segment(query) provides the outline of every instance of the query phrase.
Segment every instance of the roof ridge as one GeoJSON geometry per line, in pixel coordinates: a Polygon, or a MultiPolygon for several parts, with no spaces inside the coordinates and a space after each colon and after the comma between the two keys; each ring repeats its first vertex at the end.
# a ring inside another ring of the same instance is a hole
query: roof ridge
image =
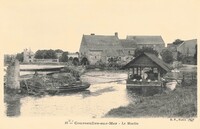
{"type": "Polygon", "coordinates": [[[160,35],[128,35],[126,36],[137,37],[163,37],[160,35]]]}
{"type": "Polygon", "coordinates": [[[114,35],[98,35],[94,34],[96,35],[82,35],[85,36],[92,36],[90,37],[94,36],[93,37],[97,36],[101,36],[112,37],[118,37],[114,35]]]}

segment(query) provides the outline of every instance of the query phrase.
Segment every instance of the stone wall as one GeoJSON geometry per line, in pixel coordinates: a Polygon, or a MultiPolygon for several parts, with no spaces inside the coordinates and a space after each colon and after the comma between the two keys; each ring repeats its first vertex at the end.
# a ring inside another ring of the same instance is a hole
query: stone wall
{"type": "Polygon", "coordinates": [[[19,77],[20,72],[20,68],[19,61],[17,60],[14,61],[16,62],[11,62],[11,64],[7,67],[6,80],[6,87],[10,88],[11,89],[20,89],[20,84],[19,79],[20,75],[19,77]]]}

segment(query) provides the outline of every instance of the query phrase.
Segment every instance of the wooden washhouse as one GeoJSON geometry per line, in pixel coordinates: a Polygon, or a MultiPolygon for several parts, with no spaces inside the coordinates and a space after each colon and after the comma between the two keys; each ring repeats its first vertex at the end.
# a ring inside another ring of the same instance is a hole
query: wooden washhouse
{"type": "Polygon", "coordinates": [[[126,83],[126,87],[129,89],[139,88],[144,87],[162,87],[163,83],[162,84],[162,79],[163,75],[167,73],[170,69],[168,65],[165,63],[159,58],[153,54],[149,53],[144,53],[135,58],[123,67],[125,69],[129,69],[128,76],[126,83]]]}

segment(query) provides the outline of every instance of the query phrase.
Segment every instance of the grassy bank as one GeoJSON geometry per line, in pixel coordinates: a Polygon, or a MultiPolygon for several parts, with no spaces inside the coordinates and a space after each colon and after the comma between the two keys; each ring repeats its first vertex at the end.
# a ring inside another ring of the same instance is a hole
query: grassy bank
{"type": "Polygon", "coordinates": [[[197,86],[196,82],[194,82],[190,84],[191,85],[185,84],[176,88],[177,89],[168,93],[164,93],[152,96],[147,97],[143,97],[141,96],[132,103],[125,107],[121,107],[114,109],[110,110],[106,115],[106,117],[196,117],[197,115],[197,86]]]}

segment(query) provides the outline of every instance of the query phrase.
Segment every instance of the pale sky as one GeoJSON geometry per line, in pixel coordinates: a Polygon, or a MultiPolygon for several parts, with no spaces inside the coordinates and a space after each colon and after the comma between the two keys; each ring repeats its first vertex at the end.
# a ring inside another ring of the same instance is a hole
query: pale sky
{"type": "Polygon", "coordinates": [[[83,34],[88,34],[93,33],[101,35],[114,35],[115,31],[119,33],[119,38],[124,38],[128,35],[161,35],[166,43],[172,42],[176,39],[179,38],[184,40],[198,38],[197,29],[199,29],[198,18],[200,4],[199,0],[0,0],[0,33],[1,53],[13,53],[22,52],[24,48],[31,48],[34,52],[39,49],[61,49],[72,52],[80,51],[79,50],[81,39],[83,34]]]}

